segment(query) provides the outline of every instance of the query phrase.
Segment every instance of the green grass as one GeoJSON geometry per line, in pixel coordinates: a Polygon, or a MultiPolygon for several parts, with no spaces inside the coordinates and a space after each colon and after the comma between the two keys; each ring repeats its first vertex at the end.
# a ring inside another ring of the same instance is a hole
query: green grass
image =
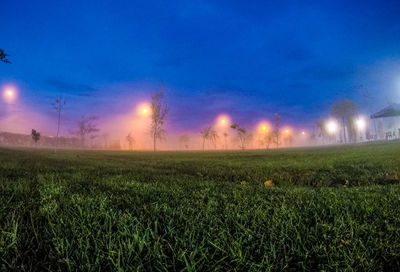
{"type": "Polygon", "coordinates": [[[339,147],[240,152],[169,152],[151,153],[139,152],[61,151],[54,155],[51,150],[21,149],[0,149],[0,270],[32,271],[56,270],[87,271],[217,271],[400,271],[400,143],[339,147]],[[265,180],[273,180],[274,186],[264,187],[265,180]]]}

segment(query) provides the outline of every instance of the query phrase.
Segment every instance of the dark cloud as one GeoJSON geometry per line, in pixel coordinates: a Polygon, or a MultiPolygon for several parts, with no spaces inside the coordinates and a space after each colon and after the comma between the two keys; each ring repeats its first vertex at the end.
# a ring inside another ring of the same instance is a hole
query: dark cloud
{"type": "Polygon", "coordinates": [[[232,96],[242,96],[251,97],[255,96],[258,92],[255,90],[245,89],[237,86],[226,84],[222,85],[213,86],[207,89],[203,92],[202,93],[206,96],[220,96],[218,97],[225,96],[227,97],[232,96]]]}
{"type": "Polygon", "coordinates": [[[59,91],[73,95],[80,96],[88,96],[86,97],[93,96],[97,91],[97,89],[88,85],[72,83],[52,78],[47,78],[45,81],[46,84],[51,87],[54,87],[59,91]]]}

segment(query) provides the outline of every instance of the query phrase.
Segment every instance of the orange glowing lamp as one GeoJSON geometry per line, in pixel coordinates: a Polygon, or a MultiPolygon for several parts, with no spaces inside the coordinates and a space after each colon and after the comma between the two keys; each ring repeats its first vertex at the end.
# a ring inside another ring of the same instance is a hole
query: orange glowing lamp
{"type": "Polygon", "coordinates": [[[138,115],[144,116],[148,116],[148,115],[151,111],[150,107],[147,103],[143,103],[138,106],[137,111],[138,115]]]}
{"type": "Polygon", "coordinates": [[[229,116],[225,114],[222,114],[218,116],[215,122],[215,124],[217,127],[224,128],[229,124],[230,120],[229,116]]]}

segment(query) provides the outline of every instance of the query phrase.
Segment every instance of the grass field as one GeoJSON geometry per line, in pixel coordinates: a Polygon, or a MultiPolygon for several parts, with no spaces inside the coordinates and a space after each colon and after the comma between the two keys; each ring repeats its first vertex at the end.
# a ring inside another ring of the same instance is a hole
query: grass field
{"type": "Polygon", "coordinates": [[[0,149],[0,270],[28,271],[32,270],[111,271],[296,271],[400,271],[400,142],[353,146],[263,151],[229,152],[171,152],[149,153],[98,151],[61,151],[56,155],[50,150],[0,149]]]}

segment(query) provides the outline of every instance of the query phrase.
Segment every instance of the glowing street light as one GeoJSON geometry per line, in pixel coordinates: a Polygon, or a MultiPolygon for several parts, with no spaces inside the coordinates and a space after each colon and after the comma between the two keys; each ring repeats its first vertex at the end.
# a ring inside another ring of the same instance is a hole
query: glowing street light
{"type": "Polygon", "coordinates": [[[364,118],[360,117],[355,120],[355,124],[358,130],[360,131],[364,131],[366,127],[366,122],[364,118]]]}
{"type": "Polygon", "coordinates": [[[139,115],[146,116],[149,114],[151,110],[149,105],[144,103],[144,104],[139,105],[138,110],[137,110],[139,115]]]}
{"type": "Polygon", "coordinates": [[[265,121],[263,121],[259,123],[257,127],[258,133],[262,134],[266,134],[269,130],[269,124],[265,121]]]}
{"type": "Polygon", "coordinates": [[[17,94],[15,87],[11,86],[6,86],[4,89],[3,93],[3,97],[5,101],[9,103],[13,102],[16,98],[17,94]]]}
{"type": "Polygon", "coordinates": [[[216,126],[219,127],[224,128],[229,125],[230,121],[230,120],[229,116],[225,115],[219,115],[217,118],[216,122],[216,126]]]}
{"type": "Polygon", "coordinates": [[[338,128],[337,123],[333,120],[329,120],[326,125],[326,128],[329,134],[334,134],[336,133],[338,128]]]}
{"type": "Polygon", "coordinates": [[[303,135],[306,135],[306,133],[307,132],[303,131],[302,130],[301,135],[305,136],[303,135]]]}
{"type": "Polygon", "coordinates": [[[285,133],[287,136],[290,132],[290,130],[288,129],[287,130],[286,128],[285,133]]]}

